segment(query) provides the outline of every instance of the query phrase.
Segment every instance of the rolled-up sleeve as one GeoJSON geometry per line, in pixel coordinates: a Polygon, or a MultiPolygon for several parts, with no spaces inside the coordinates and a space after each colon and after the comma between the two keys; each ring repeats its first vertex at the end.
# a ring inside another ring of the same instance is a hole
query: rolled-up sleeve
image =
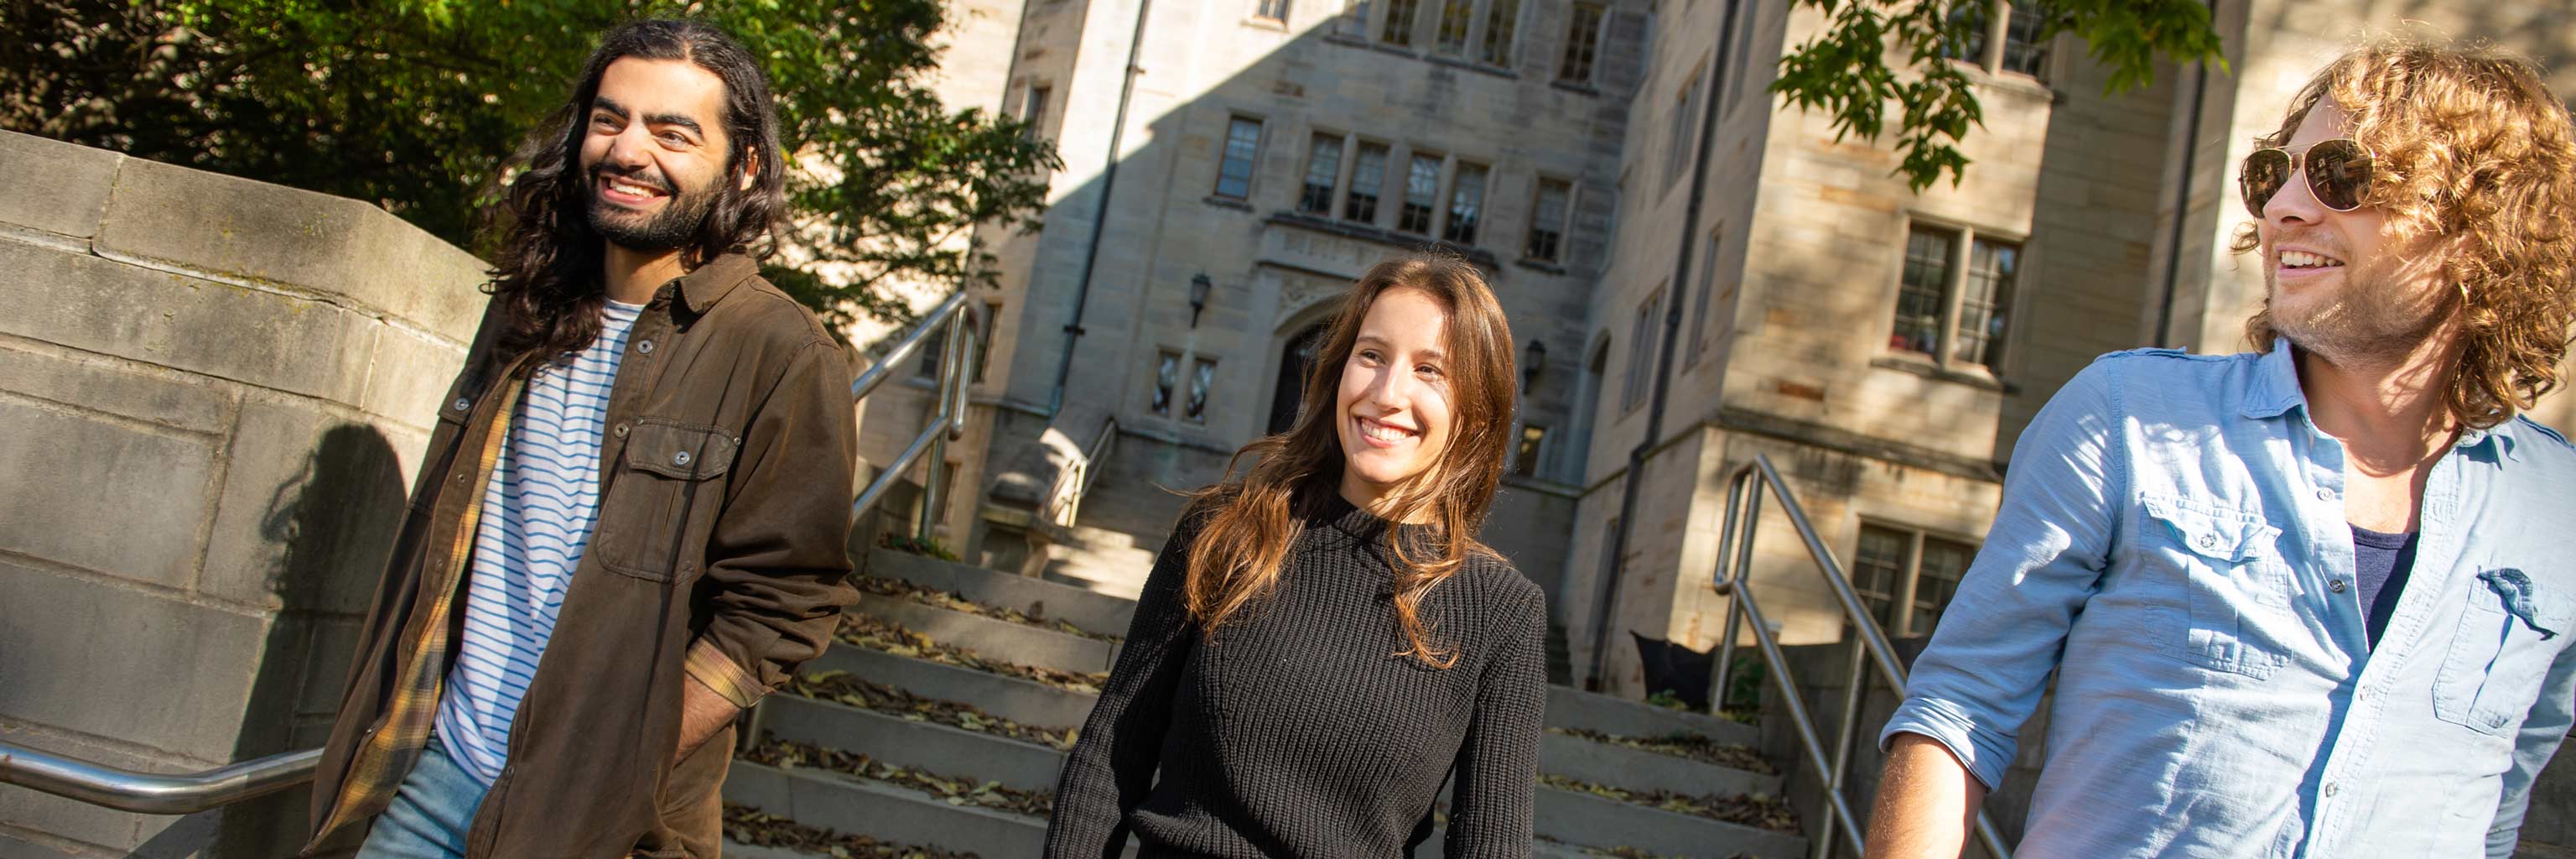
{"type": "Polygon", "coordinates": [[[2115,366],[2099,361],[2073,379],[2051,399],[2018,440],[2007,474],[2002,503],[1986,542],[1960,584],[1927,649],[1914,664],[1903,703],[1880,734],[1882,750],[1900,733],[1915,733],[1943,744],[1990,790],[1998,788],[2017,749],[2019,728],[2037,708],[2050,672],[2055,669],[2072,620],[2098,588],[2114,536],[2117,506],[2126,489],[2115,366]]]}
{"type": "Polygon", "coordinates": [[[856,455],[856,426],[849,396],[847,364],[834,343],[821,339],[801,346],[748,422],[725,507],[709,539],[706,577],[711,587],[711,616],[685,661],[689,675],[743,707],[784,682],[798,665],[820,654],[830,643],[840,611],[857,596],[846,580],[852,569],[847,546],[856,455]]]}

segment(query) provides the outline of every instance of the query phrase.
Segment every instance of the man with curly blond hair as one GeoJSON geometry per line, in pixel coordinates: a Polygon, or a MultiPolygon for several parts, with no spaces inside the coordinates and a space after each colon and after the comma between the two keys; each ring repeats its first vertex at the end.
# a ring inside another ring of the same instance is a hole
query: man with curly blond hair
{"type": "Polygon", "coordinates": [[[2029,856],[2154,857],[2511,856],[2533,781],[2576,721],[2576,551],[2576,446],[2521,414],[2557,384],[2575,307],[2576,128],[2529,63],[2499,50],[2388,40],[2354,49],[2317,74],[2243,166],[2239,188],[2253,217],[2236,248],[2258,254],[2268,292],[2247,330],[2259,352],[2217,357],[2144,349],[2104,356],[2053,397],[2017,446],[1995,525],[1881,736],[1890,753],[1868,841],[1871,857],[1957,857],[1981,798],[2000,783],[2052,671],[2058,680],[2041,771],[2019,851],[2029,856]]]}

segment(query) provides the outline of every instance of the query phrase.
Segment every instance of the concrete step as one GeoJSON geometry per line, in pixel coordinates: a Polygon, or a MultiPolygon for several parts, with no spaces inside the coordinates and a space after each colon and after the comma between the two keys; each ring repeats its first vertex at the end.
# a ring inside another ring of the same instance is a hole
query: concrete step
{"type": "Polygon", "coordinates": [[[1039,859],[1043,851],[1045,822],[1041,819],[969,805],[955,805],[930,794],[895,785],[826,771],[778,768],[739,759],[732,762],[723,790],[726,801],[790,818],[803,825],[848,833],[860,833],[883,840],[977,854],[984,859],[1039,859]]]}
{"type": "Polygon", "coordinates": [[[1071,539],[1052,547],[1044,574],[1048,580],[1103,594],[1133,600],[1139,592],[1167,536],[1159,532],[1148,535],[1131,535],[1123,532],[1078,524],[1064,531],[1071,539]]]}
{"type": "Polygon", "coordinates": [[[887,653],[845,644],[836,644],[801,670],[809,672],[839,670],[869,681],[894,686],[920,696],[969,704],[987,713],[1033,727],[1055,730],[1078,730],[1096,702],[1096,695],[1071,691],[1028,680],[887,653]]]}
{"type": "Polygon", "coordinates": [[[1541,736],[1540,772],[1631,790],[1697,794],[1781,796],[1781,777],[1551,732],[1541,736]]]}
{"type": "Polygon", "coordinates": [[[838,703],[782,694],[763,699],[760,729],[769,737],[863,754],[887,764],[1000,783],[1003,787],[1026,791],[1053,791],[1064,754],[1044,745],[879,712],[838,703]]]}
{"type": "Polygon", "coordinates": [[[1805,837],[1705,818],[1590,794],[1541,785],[1537,790],[1535,832],[1563,843],[1604,849],[1627,847],[1658,855],[1694,859],[1731,859],[1742,855],[1764,859],[1795,859],[1807,851],[1805,837]]]}
{"type": "Polygon", "coordinates": [[[1095,635],[1126,636],[1134,610],[1134,600],[1094,592],[1086,589],[878,547],[869,554],[865,575],[898,579],[928,588],[956,593],[978,604],[1015,610],[1039,619],[1065,622],[1095,635]]]}
{"type": "Polygon", "coordinates": [[[1114,660],[1116,646],[1106,641],[923,604],[907,599],[862,593],[851,611],[882,619],[939,641],[971,649],[986,657],[1017,664],[1088,673],[1107,672],[1114,660]]]}
{"type": "Polygon", "coordinates": [[[1695,734],[1715,741],[1748,746],[1759,746],[1759,731],[1756,727],[1698,713],[1660,707],[1622,698],[1554,685],[1550,686],[1545,725],[1551,727],[1578,728],[1611,735],[1645,738],[1661,737],[1679,733],[1695,734]]]}

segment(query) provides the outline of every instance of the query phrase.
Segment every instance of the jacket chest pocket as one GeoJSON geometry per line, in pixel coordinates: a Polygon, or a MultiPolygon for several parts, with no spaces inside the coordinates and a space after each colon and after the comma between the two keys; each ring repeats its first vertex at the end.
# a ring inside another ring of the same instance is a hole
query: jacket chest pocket
{"type": "Polygon", "coordinates": [[[2181,590],[2187,621],[2174,645],[2187,660],[2208,670],[2266,678],[2290,661],[2282,638],[2297,621],[2290,603],[2291,572],[2276,550],[2281,530],[2265,522],[2261,514],[2155,495],[2141,498],[2139,529],[2142,559],[2156,580],[2181,590]]]}
{"type": "Polygon", "coordinates": [[[700,558],[683,556],[692,522],[714,515],[715,499],[706,494],[721,490],[721,477],[729,471],[739,447],[739,437],[720,427],[647,417],[611,430],[626,434],[622,454],[599,507],[599,521],[589,548],[609,571],[652,581],[683,579],[697,571],[700,558]]]}
{"type": "Polygon", "coordinates": [[[2467,601],[2434,687],[2436,717],[2491,735],[2508,736],[2517,731],[2537,697],[2554,660],[2569,642],[2563,636],[2576,612],[2566,594],[2540,590],[2523,571],[2508,568],[2484,571],[2468,587],[2467,601]]]}

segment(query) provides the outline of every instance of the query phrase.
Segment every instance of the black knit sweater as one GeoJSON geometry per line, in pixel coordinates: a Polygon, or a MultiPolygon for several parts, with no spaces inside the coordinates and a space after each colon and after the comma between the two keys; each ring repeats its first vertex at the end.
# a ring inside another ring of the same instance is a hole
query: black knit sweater
{"type": "MultiPolygon", "coordinates": [[[[1144,587],[1124,649],[1063,770],[1045,852],[1049,859],[1116,857],[1132,832],[1142,843],[1141,856],[1394,858],[1430,836],[1432,810],[1447,779],[1457,781],[1447,824],[1446,857],[1527,857],[1530,848],[1534,781],[1545,699],[1545,608],[1541,591],[1499,558],[1476,555],[1424,598],[1421,614],[1435,643],[1458,650],[1458,664],[1444,671],[1408,656],[1392,601],[1393,571],[1382,521],[1327,491],[1314,493],[1275,590],[1208,641],[1183,607],[1181,589],[1198,516],[1185,514],[1144,587]]],[[[1402,538],[1421,539],[1420,526],[1406,526],[1402,538]]]]}

